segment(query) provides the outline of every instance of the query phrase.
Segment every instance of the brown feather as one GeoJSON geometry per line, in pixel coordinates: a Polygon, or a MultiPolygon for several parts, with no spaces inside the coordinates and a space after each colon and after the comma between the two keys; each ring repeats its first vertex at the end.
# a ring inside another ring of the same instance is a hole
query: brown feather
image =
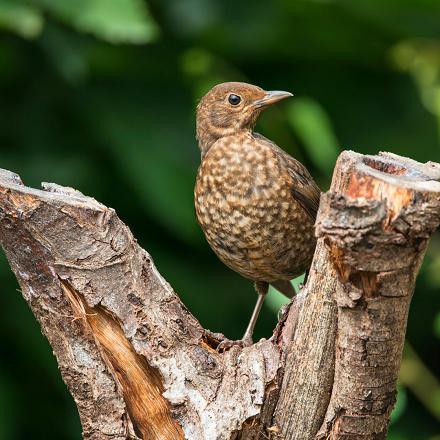
{"type": "Polygon", "coordinates": [[[293,286],[290,281],[286,280],[276,280],[278,281],[271,282],[271,285],[280,292],[286,296],[286,297],[291,298],[296,294],[295,288],[293,286]]]}
{"type": "Polygon", "coordinates": [[[281,160],[282,164],[286,169],[291,179],[291,193],[294,198],[315,222],[320,200],[320,190],[314,181],[307,169],[298,161],[292,157],[270,140],[258,133],[254,133],[254,137],[270,145],[271,149],[275,151],[281,160]]]}
{"type": "Polygon", "coordinates": [[[256,287],[259,297],[243,340],[247,345],[251,340],[251,336],[266,290],[268,282],[290,298],[295,294],[289,280],[301,274],[310,267],[316,243],[314,225],[321,192],[305,167],[269,140],[253,131],[258,116],[267,106],[292,95],[287,92],[274,91],[267,92],[258,87],[243,83],[225,83],[216,86],[202,98],[197,109],[197,137],[202,157],[195,188],[195,205],[197,218],[209,244],[221,260],[229,267],[243,276],[256,282],[256,287]],[[240,99],[231,103],[231,94],[240,99]]]}

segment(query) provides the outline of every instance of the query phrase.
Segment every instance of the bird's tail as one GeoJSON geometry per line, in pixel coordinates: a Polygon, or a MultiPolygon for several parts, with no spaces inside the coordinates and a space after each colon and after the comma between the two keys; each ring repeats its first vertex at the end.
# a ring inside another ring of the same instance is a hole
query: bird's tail
{"type": "Polygon", "coordinates": [[[276,289],[282,293],[289,298],[292,298],[296,293],[295,289],[289,280],[278,280],[270,283],[275,289],[276,289]]]}

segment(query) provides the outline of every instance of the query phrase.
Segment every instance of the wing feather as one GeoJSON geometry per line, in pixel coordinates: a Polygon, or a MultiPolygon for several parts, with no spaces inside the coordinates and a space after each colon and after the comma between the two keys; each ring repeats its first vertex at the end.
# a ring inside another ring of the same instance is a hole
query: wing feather
{"type": "Polygon", "coordinates": [[[282,167],[285,169],[288,179],[289,178],[291,186],[290,190],[293,197],[301,206],[314,221],[315,221],[320,201],[320,197],[321,191],[306,168],[302,164],[272,142],[260,134],[256,134],[259,139],[268,143],[272,149],[276,151],[282,167]]]}

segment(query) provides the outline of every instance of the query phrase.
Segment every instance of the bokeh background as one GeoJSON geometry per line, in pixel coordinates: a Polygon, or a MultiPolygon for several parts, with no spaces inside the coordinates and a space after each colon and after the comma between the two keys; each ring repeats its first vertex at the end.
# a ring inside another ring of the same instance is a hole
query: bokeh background
{"type": "MultiPolygon", "coordinates": [[[[0,167],[19,172],[26,184],[37,186],[45,180],[73,187],[116,209],[120,217],[131,227],[140,244],[151,253],[158,268],[205,327],[237,339],[244,329],[256,298],[251,284],[223,266],[209,249],[197,225],[193,207],[193,186],[200,155],[194,137],[194,110],[198,99],[215,83],[230,80],[244,80],[269,89],[291,90],[296,97],[268,110],[260,119],[258,129],[308,166],[323,190],[327,190],[337,154],[344,148],[371,154],[383,149],[422,161],[440,161],[440,0],[278,0],[274,1],[190,0],[0,0],[0,167]]],[[[20,293],[3,254],[0,260],[0,439],[79,439],[81,430],[76,409],[60,377],[52,352],[20,293]]],[[[407,339],[399,383],[399,396],[389,435],[389,440],[440,439],[440,351],[440,235],[437,231],[424,262],[410,312],[407,339]]],[[[257,337],[270,336],[282,298],[272,291],[257,326],[257,337]]]]}

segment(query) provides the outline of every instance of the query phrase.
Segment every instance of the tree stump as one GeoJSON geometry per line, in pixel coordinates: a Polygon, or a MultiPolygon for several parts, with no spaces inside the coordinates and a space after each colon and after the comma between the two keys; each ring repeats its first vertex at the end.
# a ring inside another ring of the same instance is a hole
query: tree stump
{"type": "Polygon", "coordinates": [[[282,315],[271,340],[262,340],[248,348],[233,347],[221,354],[216,348],[224,337],[203,329],[155,268],[151,256],[137,244],[131,233],[114,211],[72,189],[44,183],[42,191],[25,187],[18,176],[8,171],[0,172],[0,241],[25,297],[52,347],[63,377],[78,407],[85,439],[212,440],[249,439],[384,439],[395,400],[396,384],[403,346],[408,312],[417,274],[430,238],[440,222],[440,164],[422,163],[387,153],[367,157],[350,151],[339,156],[330,190],[323,195],[316,225],[318,243],[307,284],[282,315]]]}

